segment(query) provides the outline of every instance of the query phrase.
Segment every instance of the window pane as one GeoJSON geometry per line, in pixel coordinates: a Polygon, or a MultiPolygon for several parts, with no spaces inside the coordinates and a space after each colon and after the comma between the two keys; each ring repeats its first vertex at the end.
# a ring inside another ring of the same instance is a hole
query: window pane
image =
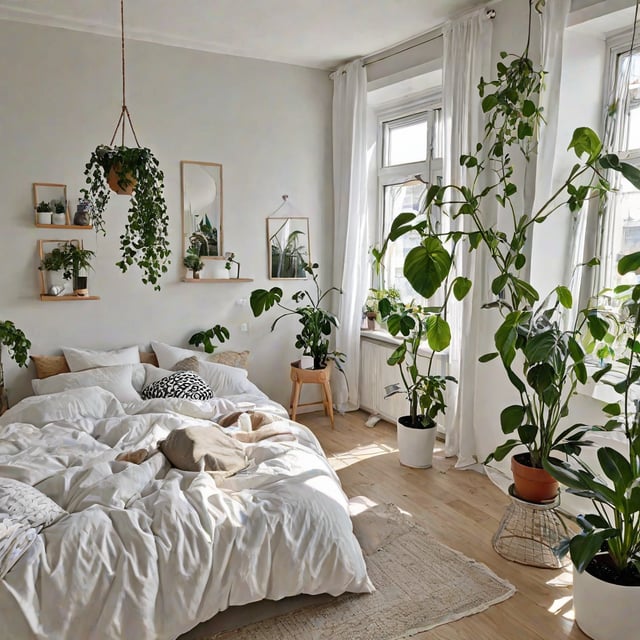
{"type": "MultiPolygon", "coordinates": [[[[405,303],[413,300],[423,303],[425,302],[413,289],[402,273],[405,257],[411,249],[419,244],[420,239],[417,233],[410,233],[389,244],[384,260],[383,283],[384,288],[395,288],[399,290],[401,298],[405,303]]],[[[396,216],[404,212],[420,213],[423,197],[425,193],[426,185],[418,180],[413,180],[402,184],[389,185],[384,187],[384,234],[388,234],[391,225],[396,216]]]]}
{"type": "Polygon", "coordinates": [[[626,125],[622,134],[621,143],[621,149],[624,150],[640,149],[640,54],[634,53],[631,57],[631,65],[629,69],[629,54],[620,55],[618,59],[618,82],[628,82],[628,101],[626,107],[626,125]]]}
{"type": "Polygon", "coordinates": [[[391,166],[415,162],[425,161],[427,157],[427,122],[425,120],[421,122],[413,122],[409,124],[398,126],[394,124],[389,125],[387,131],[387,165],[391,166]]]}
{"type": "MultiPolygon", "coordinates": [[[[612,201],[614,214],[612,236],[612,256],[614,266],[624,254],[640,251],[640,192],[631,185],[628,181],[623,179],[619,187],[619,191],[612,195],[612,201]]],[[[614,284],[626,283],[635,284],[638,280],[638,275],[633,273],[624,276],[619,276],[616,269],[612,269],[613,275],[617,280],[614,284]]]]}

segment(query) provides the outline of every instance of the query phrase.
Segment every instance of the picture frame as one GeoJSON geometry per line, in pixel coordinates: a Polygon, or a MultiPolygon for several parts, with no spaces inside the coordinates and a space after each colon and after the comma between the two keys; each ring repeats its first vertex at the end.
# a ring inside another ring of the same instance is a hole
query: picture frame
{"type": "Polygon", "coordinates": [[[311,262],[310,252],[309,217],[267,217],[266,222],[268,265],[268,275],[271,280],[300,280],[308,278],[304,269],[304,265],[311,262]]]}

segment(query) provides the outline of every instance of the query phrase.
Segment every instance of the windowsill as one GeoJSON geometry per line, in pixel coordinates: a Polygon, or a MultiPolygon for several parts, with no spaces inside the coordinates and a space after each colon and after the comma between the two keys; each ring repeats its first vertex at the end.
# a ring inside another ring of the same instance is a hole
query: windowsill
{"type": "MultiPolygon", "coordinates": [[[[401,340],[393,336],[387,331],[383,329],[377,329],[373,330],[365,329],[361,329],[361,338],[371,341],[396,346],[400,344],[401,340]]],[[[425,343],[419,350],[419,355],[430,356],[432,352],[425,343]]],[[[434,353],[435,357],[448,357],[448,349],[434,353]]]]}
{"type": "MultiPolygon", "coordinates": [[[[610,383],[614,384],[621,381],[625,378],[626,372],[615,368],[610,371],[598,382],[593,381],[591,377],[600,367],[594,363],[587,363],[587,370],[589,375],[589,379],[586,384],[582,385],[577,388],[577,394],[584,395],[593,398],[604,403],[611,403],[618,402],[623,399],[623,395],[614,390],[610,383]]],[[[640,399],[640,384],[636,383],[631,386],[629,390],[629,397],[632,399],[640,399]]]]}

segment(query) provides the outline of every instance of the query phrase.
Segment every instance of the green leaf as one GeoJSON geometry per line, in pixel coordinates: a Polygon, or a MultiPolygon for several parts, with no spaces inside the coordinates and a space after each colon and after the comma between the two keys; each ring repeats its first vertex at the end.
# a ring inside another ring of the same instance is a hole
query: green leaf
{"type": "Polygon", "coordinates": [[[400,344],[388,358],[387,363],[392,366],[403,362],[406,354],[406,346],[403,342],[402,344],[400,344]]]}
{"type": "Polygon", "coordinates": [[[534,102],[528,99],[523,102],[522,111],[523,116],[528,118],[532,116],[536,111],[536,106],[534,102]]]}
{"type": "Polygon", "coordinates": [[[525,416],[525,410],[523,406],[519,405],[511,405],[502,410],[500,416],[500,420],[502,431],[506,434],[511,433],[521,425],[525,416]]]}
{"type": "Polygon", "coordinates": [[[587,127],[582,127],[575,129],[570,145],[568,147],[569,150],[573,148],[577,156],[579,157],[586,153],[590,162],[596,159],[602,148],[602,144],[597,134],[591,129],[587,127]]]}
{"type": "Polygon", "coordinates": [[[618,272],[620,275],[624,275],[628,273],[633,272],[640,268],[640,251],[623,256],[618,263],[618,272]]]}
{"type": "Polygon", "coordinates": [[[500,461],[504,459],[513,449],[522,443],[518,440],[511,439],[498,446],[493,453],[492,456],[496,461],[500,461]]]}
{"type": "Polygon", "coordinates": [[[488,362],[496,358],[499,354],[496,352],[491,352],[493,353],[483,354],[483,355],[479,357],[479,362],[484,363],[488,362]]]}
{"type": "Polygon", "coordinates": [[[524,445],[532,444],[535,440],[538,433],[538,429],[535,425],[525,424],[518,427],[518,434],[521,441],[524,445]]]}
{"type": "Polygon", "coordinates": [[[567,309],[572,309],[572,296],[571,292],[567,287],[563,286],[558,286],[555,290],[559,301],[562,306],[567,309]]]}
{"type": "Polygon", "coordinates": [[[416,292],[425,298],[429,298],[434,295],[446,278],[451,268],[451,257],[438,237],[429,236],[423,240],[421,245],[411,249],[405,258],[403,271],[404,275],[416,292]]]}
{"type": "Polygon", "coordinates": [[[490,94],[486,95],[482,101],[482,109],[484,113],[486,113],[498,105],[498,99],[496,94],[490,94]]]}
{"type": "Polygon", "coordinates": [[[435,316],[435,320],[431,322],[427,330],[427,340],[430,347],[433,351],[439,352],[447,348],[451,341],[451,334],[449,324],[440,316],[435,316]]]}
{"type": "Polygon", "coordinates": [[[617,403],[610,403],[606,405],[601,409],[610,416],[616,416],[620,415],[621,411],[620,405],[617,403]]]}
{"type": "Polygon", "coordinates": [[[628,163],[622,162],[619,167],[619,170],[622,174],[636,189],[640,189],[640,170],[634,166],[628,163]]]}
{"type": "Polygon", "coordinates": [[[506,285],[509,279],[509,274],[502,274],[497,277],[492,281],[491,285],[491,289],[493,294],[498,295],[502,292],[506,285]]]}
{"type": "Polygon", "coordinates": [[[517,270],[520,270],[525,266],[526,262],[526,256],[521,253],[515,256],[514,265],[517,270]]]}
{"type": "Polygon", "coordinates": [[[255,317],[257,317],[281,301],[283,293],[281,288],[275,287],[270,290],[258,289],[251,292],[250,299],[250,306],[255,317]]]}
{"type": "Polygon", "coordinates": [[[630,463],[624,456],[614,449],[607,447],[602,447],[598,449],[597,456],[603,471],[607,477],[613,481],[616,492],[624,494],[627,488],[633,482],[634,476],[630,463]]]}
{"type": "Polygon", "coordinates": [[[602,340],[607,333],[608,329],[608,323],[601,318],[594,314],[588,314],[587,317],[587,322],[589,330],[593,336],[597,340],[602,340]]]}
{"type": "Polygon", "coordinates": [[[467,278],[460,276],[454,280],[453,287],[453,293],[455,298],[460,301],[465,297],[470,290],[472,286],[472,282],[467,278]]]}
{"type": "Polygon", "coordinates": [[[570,544],[570,553],[573,564],[578,572],[583,572],[591,561],[600,550],[604,542],[618,533],[615,529],[605,529],[607,530],[592,531],[577,535],[572,538],[570,544]]]}

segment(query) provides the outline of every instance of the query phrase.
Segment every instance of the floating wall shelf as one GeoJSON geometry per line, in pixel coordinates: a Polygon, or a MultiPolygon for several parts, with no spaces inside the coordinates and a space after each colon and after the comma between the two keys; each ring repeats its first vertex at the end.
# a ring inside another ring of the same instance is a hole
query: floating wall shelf
{"type": "Polygon", "coordinates": [[[100,296],[86,296],[68,295],[56,296],[44,294],[40,294],[40,301],[81,301],[100,300],[100,296]]]}
{"type": "Polygon", "coordinates": [[[183,278],[181,282],[190,283],[224,283],[253,282],[253,278],[201,278],[197,279],[191,278],[183,278]]]}

